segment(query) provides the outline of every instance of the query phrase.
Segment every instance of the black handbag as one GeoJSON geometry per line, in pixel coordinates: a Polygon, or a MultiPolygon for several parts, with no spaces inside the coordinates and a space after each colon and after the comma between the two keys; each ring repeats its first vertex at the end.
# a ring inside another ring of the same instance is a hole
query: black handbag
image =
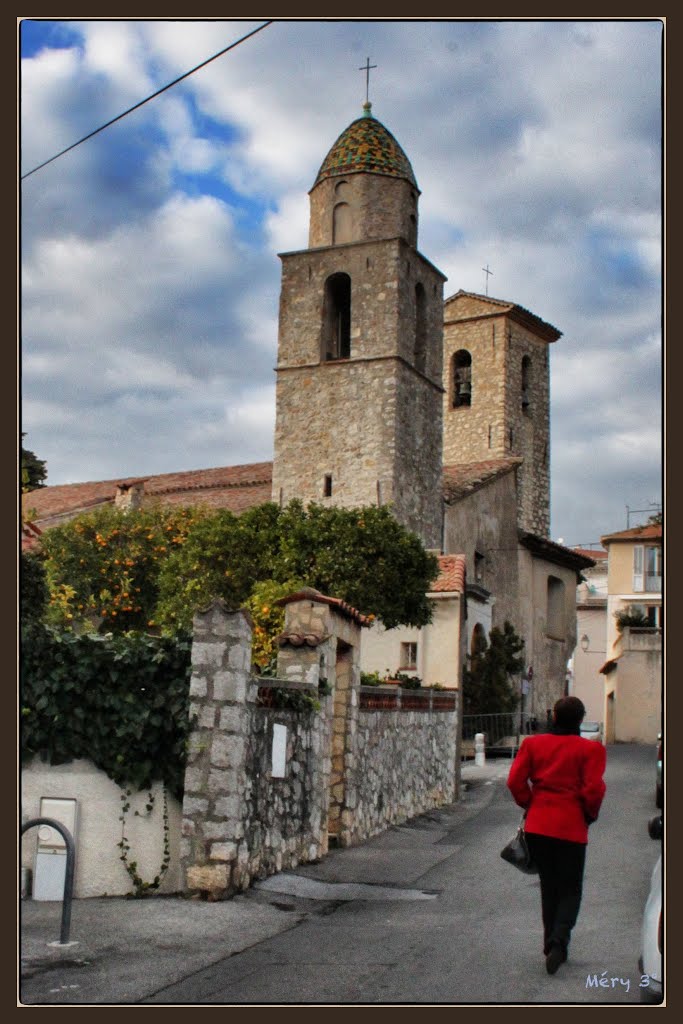
{"type": "Polygon", "coordinates": [[[524,830],[524,818],[521,823],[514,838],[504,847],[500,854],[502,858],[526,874],[538,874],[538,869],[534,862],[528,846],[524,830]]]}

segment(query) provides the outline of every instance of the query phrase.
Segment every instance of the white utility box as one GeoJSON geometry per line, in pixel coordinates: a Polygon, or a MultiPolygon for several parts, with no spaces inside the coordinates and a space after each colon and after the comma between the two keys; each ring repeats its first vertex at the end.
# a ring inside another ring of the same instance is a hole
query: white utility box
{"type": "MultiPolygon", "coordinates": [[[[54,828],[41,823],[38,827],[38,840],[33,881],[32,899],[39,901],[62,901],[66,871],[66,844],[61,834],[54,828]]],[[[75,843],[77,823],[77,801],[73,799],[51,798],[41,798],[39,817],[52,818],[65,826],[75,843]]]]}

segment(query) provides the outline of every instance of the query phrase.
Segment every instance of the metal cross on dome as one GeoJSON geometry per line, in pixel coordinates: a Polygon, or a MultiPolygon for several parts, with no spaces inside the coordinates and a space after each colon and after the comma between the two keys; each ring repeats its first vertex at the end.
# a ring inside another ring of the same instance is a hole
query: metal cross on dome
{"type": "Polygon", "coordinates": [[[369,102],[369,74],[370,70],[376,68],[378,65],[371,65],[369,61],[369,56],[366,59],[366,65],[359,68],[358,70],[365,71],[366,73],[366,103],[369,102]]]}

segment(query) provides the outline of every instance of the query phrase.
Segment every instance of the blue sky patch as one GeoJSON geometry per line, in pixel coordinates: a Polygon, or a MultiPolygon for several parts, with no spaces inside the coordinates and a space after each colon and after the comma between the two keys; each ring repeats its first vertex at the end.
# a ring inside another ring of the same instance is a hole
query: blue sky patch
{"type": "Polygon", "coordinates": [[[68,22],[45,21],[30,19],[24,19],[20,25],[20,52],[22,58],[31,58],[44,49],[61,49],[82,46],[82,36],[80,31],[71,28],[68,22]]]}

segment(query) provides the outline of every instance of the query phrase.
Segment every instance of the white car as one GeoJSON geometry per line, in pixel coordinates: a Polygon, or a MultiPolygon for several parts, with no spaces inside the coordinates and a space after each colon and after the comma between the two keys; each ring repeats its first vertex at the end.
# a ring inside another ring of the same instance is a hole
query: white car
{"type": "MultiPolygon", "coordinates": [[[[661,1003],[663,994],[662,968],[663,928],[662,885],[662,859],[660,854],[652,872],[650,888],[644,911],[641,932],[641,953],[638,964],[641,976],[640,983],[641,1002],[654,1003],[661,1003]]],[[[652,838],[661,840],[662,832],[662,817],[658,816],[650,820],[649,831],[652,838]]]]}
{"type": "Polygon", "coordinates": [[[590,722],[585,721],[581,723],[580,730],[580,734],[582,738],[603,742],[603,736],[602,723],[590,721],[590,722]]]}

